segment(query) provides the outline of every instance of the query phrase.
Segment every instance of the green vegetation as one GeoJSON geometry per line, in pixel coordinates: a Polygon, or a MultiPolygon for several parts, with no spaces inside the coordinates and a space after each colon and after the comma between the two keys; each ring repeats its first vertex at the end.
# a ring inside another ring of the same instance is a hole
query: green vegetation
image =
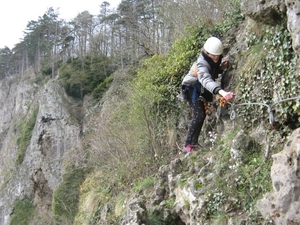
{"type": "Polygon", "coordinates": [[[77,213],[80,193],[80,186],[84,180],[86,171],[82,169],[78,168],[77,169],[73,168],[63,176],[63,180],[56,189],[53,194],[52,210],[54,218],[56,224],[73,224],[74,217],[77,213]]]}
{"type": "MultiPolygon", "coordinates": [[[[97,148],[98,157],[93,154],[94,162],[90,161],[93,166],[98,167],[106,176],[102,175],[93,185],[84,183],[83,188],[87,191],[96,186],[97,193],[103,193],[90,204],[96,207],[91,208],[90,217],[84,216],[83,211],[75,218],[81,221],[98,221],[102,207],[107,204],[109,198],[110,203],[117,202],[117,197],[112,194],[126,191],[133,186],[134,191],[140,192],[148,188],[144,186],[153,183],[147,180],[161,166],[167,164],[171,159],[173,146],[168,141],[172,130],[176,130],[182,111],[178,104],[176,97],[182,78],[189,69],[192,62],[197,58],[205,40],[212,35],[222,38],[226,37],[228,30],[243,20],[239,12],[239,4],[235,2],[237,11],[229,15],[224,22],[215,26],[189,27],[186,35],[175,42],[172,49],[165,55],[155,55],[145,60],[137,69],[137,74],[133,73],[129,75],[134,78],[122,83],[122,90],[116,94],[122,101],[115,104],[105,125],[101,125],[101,134],[97,134],[96,139],[100,136],[107,141],[97,148]],[[112,164],[115,165],[113,169],[102,170],[112,164]],[[109,190],[106,197],[102,196],[109,190]]],[[[256,145],[244,156],[246,160],[236,164],[231,161],[229,144],[236,135],[239,128],[227,134],[221,139],[215,140],[212,151],[221,150],[220,154],[216,153],[217,159],[214,170],[218,172],[215,184],[205,185],[198,181],[194,182],[194,188],[198,191],[207,191],[206,210],[203,214],[203,219],[211,222],[215,220],[224,221],[229,210],[235,210],[250,215],[251,223],[259,222],[260,218],[254,206],[256,202],[261,196],[272,188],[269,174],[271,163],[264,161],[260,147],[256,145]]],[[[243,86],[238,89],[239,97],[236,101],[253,101],[250,91],[253,86],[249,87],[255,78],[250,73],[259,71],[260,66],[266,57],[272,57],[261,50],[266,48],[264,41],[265,33],[258,33],[262,36],[249,39],[248,51],[238,57],[245,60],[245,67],[242,69],[243,73],[240,78],[243,86]]],[[[192,166],[197,163],[201,167],[208,164],[203,160],[199,160],[199,155],[195,154],[190,156],[188,165],[181,165],[181,168],[192,166]]],[[[177,186],[183,187],[190,182],[190,179],[198,179],[189,172],[184,171],[183,175],[178,181],[177,186]]],[[[115,213],[117,210],[111,206],[108,216],[111,221],[117,221],[121,213],[115,213]]],[[[159,224],[164,224],[161,215],[149,213],[149,219],[159,224]]],[[[171,208],[174,203],[174,199],[166,199],[166,207],[171,208]]],[[[81,200],[81,205],[90,198],[85,194],[81,200]]],[[[274,30],[283,28],[273,27],[274,30]]],[[[293,55],[288,48],[289,55],[293,55]]],[[[281,47],[276,44],[274,48],[281,47]]],[[[191,204],[186,200],[186,205],[191,204]]],[[[261,99],[265,92],[260,95],[261,99]]]]}
{"type": "Polygon", "coordinates": [[[30,220],[32,219],[34,212],[35,208],[33,205],[32,200],[28,198],[23,198],[25,199],[16,199],[13,206],[13,213],[11,218],[10,225],[26,225],[30,224],[30,220]]]}
{"type": "Polygon", "coordinates": [[[134,187],[133,189],[137,192],[139,192],[143,190],[147,190],[154,187],[154,178],[152,177],[147,177],[140,181],[141,180],[138,180],[134,181],[134,187]]]}
{"type": "Polygon", "coordinates": [[[177,183],[179,187],[183,188],[187,183],[187,179],[185,178],[180,178],[177,183]]]}
{"type": "Polygon", "coordinates": [[[166,225],[166,223],[165,223],[163,218],[161,217],[163,216],[152,214],[149,215],[149,220],[152,225],[166,225]]]}
{"type": "Polygon", "coordinates": [[[68,95],[77,98],[82,98],[84,95],[92,93],[95,89],[94,96],[95,98],[99,98],[108,84],[109,84],[110,80],[105,80],[112,73],[113,69],[108,57],[102,56],[103,57],[97,56],[99,57],[85,57],[84,59],[78,58],[70,60],[65,64],[64,64],[60,70],[60,79],[63,86],[68,95]],[[101,86],[97,86],[103,82],[104,82],[101,86]]]}
{"type": "MultiPolygon", "coordinates": [[[[270,176],[270,171],[272,162],[263,160],[261,153],[257,149],[252,151],[256,152],[247,155],[247,163],[243,163],[238,161],[234,162],[230,160],[227,164],[220,163],[223,168],[220,170],[227,173],[220,173],[220,176],[217,178],[214,189],[210,188],[212,191],[208,193],[205,202],[205,218],[208,220],[213,220],[221,214],[228,214],[227,210],[238,212],[248,213],[248,221],[255,224],[260,224],[262,219],[259,215],[255,206],[257,200],[261,199],[263,194],[272,190],[272,184],[270,176]],[[229,204],[231,208],[227,208],[229,204]]],[[[223,161],[222,157],[220,160],[223,161]]],[[[219,163],[216,162],[217,166],[219,163]]]]}
{"type": "Polygon", "coordinates": [[[175,201],[174,199],[167,199],[165,203],[165,207],[169,209],[172,209],[173,205],[174,207],[175,201]]]}
{"type": "Polygon", "coordinates": [[[113,177],[108,177],[105,175],[110,174],[105,170],[101,171],[94,171],[93,173],[89,173],[84,181],[81,186],[81,193],[79,201],[79,211],[76,216],[74,224],[76,225],[80,225],[85,223],[90,224],[95,224],[101,220],[101,211],[103,207],[105,207],[108,202],[112,200],[116,203],[115,208],[115,212],[111,207],[110,214],[108,219],[113,221],[121,215],[123,215],[124,208],[124,204],[126,197],[120,192],[114,191],[118,188],[113,177]],[[113,198],[112,193],[118,193],[118,195],[113,198]]]}
{"type": "MultiPolygon", "coordinates": [[[[291,44],[291,38],[286,26],[286,21],[280,25],[274,27],[268,26],[262,26],[261,30],[249,29],[246,42],[248,46],[248,50],[244,55],[246,60],[239,79],[237,101],[242,102],[256,102],[265,103],[271,105],[281,100],[293,97],[299,96],[299,86],[297,83],[300,78],[300,74],[295,71],[297,59],[300,57],[292,51],[291,44]],[[258,88],[261,91],[257,92],[258,88]]],[[[283,127],[275,127],[278,129],[294,128],[299,127],[300,123],[299,115],[297,117],[297,108],[300,106],[294,101],[288,101],[274,106],[276,124],[283,127]]],[[[239,109],[239,115],[243,117],[245,124],[249,124],[258,123],[262,120],[268,121],[268,107],[260,106],[255,107],[245,107],[239,109]],[[257,113],[259,110],[261,113],[257,113]]]]}
{"type": "Polygon", "coordinates": [[[109,88],[109,86],[113,80],[113,78],[114,77],[110,76],[106,78],[105,79],[105,80],[98,85],[92,92],[92,95],[94,99],[100,99],[108,88],[109,88]]]}
{"type": "Polygon", "coordinates": [[[39,108],[38,107],[34,109],[30,118],[22,120],[22,122],[17,126],[21,134],[19,138],[17,140],[18,150],[17,161],[16,159],[17,164],[21,164],[23,161],[26,154],[26,150],[30,142],[32,134],[36,121],[36,119],[39,108]]]}

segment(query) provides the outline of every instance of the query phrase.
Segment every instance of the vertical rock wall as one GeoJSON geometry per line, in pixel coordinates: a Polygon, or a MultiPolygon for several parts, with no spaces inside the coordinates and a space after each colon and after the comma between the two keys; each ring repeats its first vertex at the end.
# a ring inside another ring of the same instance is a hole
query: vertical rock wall
{"type": "Polygon", "coordinates": [[[300,128],[295,130],[286,144],[283,150],[277,154],[273,155],[273,164],[271,170],[271,176],[273,187],[273,191],[265,195],[257,204],[258,208],[264,217],[270,217],[274,221],[276,225],[287,224],[300,224],[300,128]]]}
{"type": "Polygon", "coordinates": [[[0,114],[0,124],[1,142],[0,149],[1,153],[0,164],[0,225],[8,225],[12,211],[12,206],[15,200],[27,197],[34,199],[34,204],[38,206],[38,215],[51,221],[51,211],[52,193],[61,180],[63,169],[63,163],[67,155],[69,150],[80,147],[79,135],[80,133],[80,126],[76,116],[73,115],[72,105],[67,100],[61,87],[58,85],[56,80],[51,80],[45,85],[38,85],[33,83],[29,75],[26,79],[22,78],[7,78],[0,81],[0,99],[1,103],[0,114]],[[38,108],[35,125],[32,134],[30,143],[26,150],[25,156],[21,164],[16,163],[19,148],[17,142],[18,138],[22,132],[18,125],[27,118],[32,116],[32,112],[38,108]]]}

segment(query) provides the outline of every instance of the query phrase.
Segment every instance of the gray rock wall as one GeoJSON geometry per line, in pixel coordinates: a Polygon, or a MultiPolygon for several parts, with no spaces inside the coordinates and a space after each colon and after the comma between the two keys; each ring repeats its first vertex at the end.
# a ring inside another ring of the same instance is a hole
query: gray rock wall
{"type": "Polygon", "coordinates": [[[265,195],[257,204],[258,208],[264,217],[272,218],[276,225],[287,224],[300,224],[300,172],[300,128],[295,130],[286,144],[282,151],[272,156],[273,158],[273,164],[271,170],[271,176],[273,187],[273,191],[265,195]]]}
{"type": "Polygon", "coordinates": [[[293,43],[292,43],[294,51],[298,54],[300,54],[300,25],[299,27],[300,21],[300,2],[297,0],[272,0],[268,1],[262,0],[247,0],[243,2],[242,11],[246,16],[248,16],[254,20],[261,23],[273,25],[281,23],[283,19],[287,18],[287,25],[289,30],[291,34],[293,43]]]}
{"type": "Polygon", "coordinates": [[[80,147],[79,139],[80,129],[76,116],[71,114],[75,111],[70,110],[71,106],[67,100],[62,89],[55,80],[49,81],[45,86],[39,86],[33,83],[29,76],[27,79],[7,78],[0,81],[0,99],[1,103],[0,114],[0,124],[1,142],[0,149],[1,153],[0,166],[0,180],[1,184],[0,195],[0,225],[8,225],[13,203],[18,198],[22,199],[25,195],[34,199],[34,204],[39,205],[38,209],[41,216],[45,218],[50,217],[49,212],[51,212],[52,193],[61,180],[63,169],[63,162],[67,155],[69,150],[80,147]],[[30,114],[38,106],[38,111],[35,126],[32,132],[32,137],[26,152],[25,158],[21,164],[16,163],[16,159],[18,152],[17,135],[20,131],[17,125],[23,120],[26,114],[30,114]]]}
{"type": "Polygon", "coordinates": [[[287,7],[288,27],[289,30],[291,34],[293,42],[293,47],[294,51],[298,54],[300,54],[300,25],[299,27],[300,21],[300,1],[294,0],[285,0],[285,3],[287,7]]]}

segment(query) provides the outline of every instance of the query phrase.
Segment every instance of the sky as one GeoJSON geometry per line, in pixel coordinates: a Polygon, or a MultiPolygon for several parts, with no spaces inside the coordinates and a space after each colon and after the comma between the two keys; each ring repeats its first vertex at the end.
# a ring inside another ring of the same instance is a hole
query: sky
{"type": "MultiPolygon", "coordinates": [[[[15,44],[19,43],[24,36],[23,33],[29,21],[33,20],[37,21],[40,16],[41,18],[45,12],[51,7],[59,12],[59,18],[68,21],[74,18],[80,13],[86,10],[89,11],[90,14],[95,15],[99,14],[100,10],[100,5],[104,0],[76,0],[78,1],[70,0],[8,0],[1,4],[0,11],[0,48],[4,48],[6,46],[12,49],[15,45],[15,44]]],[[[110,3],[110,8],[116,8],[121,1],[122,0],[107,0],[105,1],[110,3]]]]}

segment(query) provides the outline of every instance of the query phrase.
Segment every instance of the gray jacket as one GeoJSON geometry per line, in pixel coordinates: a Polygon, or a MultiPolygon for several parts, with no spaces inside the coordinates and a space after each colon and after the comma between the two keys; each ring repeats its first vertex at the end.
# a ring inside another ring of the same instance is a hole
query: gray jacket
{"type": "Polygon", "coordinates": [[[197,83],[197,79],[203,87],[211,93],[216,95],[221,88],[221,86],[219,83],[215,82],[215,80],[218,76],[220,71],[219,67],[217,68],[212,68],[208,61],[204,58],[203,54],[201,54],[191,68],[189,72],[184,78],[182,82],[182,85],[189,86],[193,86],[197,83]],[[194,67],[196,64],[196,69],[198,77],[199,78],[196,78],[194,72],[195,74],[194,67]]]}

